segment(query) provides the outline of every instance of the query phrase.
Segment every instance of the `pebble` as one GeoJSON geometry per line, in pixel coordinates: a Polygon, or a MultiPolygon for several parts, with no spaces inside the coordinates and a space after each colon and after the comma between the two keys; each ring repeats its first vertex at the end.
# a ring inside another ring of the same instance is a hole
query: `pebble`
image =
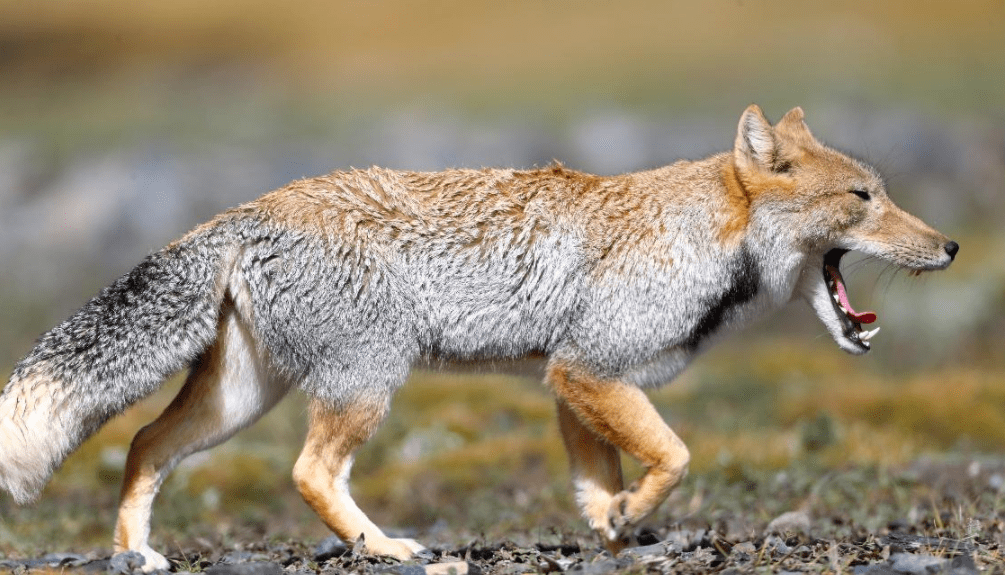
{"type": "Polygon", "coordinates": [[[895,571],[913,575],[926,575],[930,567],[932,571],[940,570],[948,562],[946,559],[929,555],[920,555],[904,553],[896,553],[890,556],[890,568],[895,571]]]}
{"type": "Polygon", "coordinates": [[[771,521],[765,530],[769,533],[775,533],[784,535],[791,533],[799,533],[808,534],[811,526],[811,521],[809,515],[804,511],[791,511],[782,514],[771,521]]]}
{"type": "Polygon", "coordinates": [[[864,566],[857,566],[854,570],[854,575],[931,575],[937,573],[942,573],[954,575],[978,575],[978,571],[972,558],[966,554],[957,556],[951,559],[927,554],[916,554],[900,552],[892,554],[887,562],[864,566]]]}
{"type": "Polygon", "coordinates": [[[765,538],[764,544],[767,549],[772,550],[775,557],[788,555],[792,548],[787,545],[784,540],[776,535],[770,535],[765,538]]]}
{"type": "Polygon", "coordinates": [[[276,563],[268,562],[244,562],[246,563],[228,564],[218,564],[208,568],[204,572],[205,575],[282,575],[283,571],[282,567],[276,563]]]}
{"type": "Polygon", "coordinates": [[[582,563],[570,569],[570,573],[574,573],[577,575],[605,575],[627,565],[608,558],[603,558],[599,560],[591,563],[582,563]]]}
{"type": "Polygon", "coordinates": [[[405,564],[397,565],[381,569],[379,573],[391,575],[481,575],[481,570],[477,565],[464,561],[454,561],[427,565],[405,564]]]}
{"type": "Polygon", "coordinates": [[[631,547],[626,548],[620,551],[618,555],[633,558],[638,558],[650,556],[665,556],[667,553],[667,546],[663,543],[659,543],[650,545],[631,547]]]}
{"type": "Polygon", "coordinates": [[[317,544],[313,551],[313,559],[319,563],[322,563],[332,558],[341,556],[345,554],[349,551],[348,547],[338,536],[332,535],[317,544]]]}
{"type": "Polygon", "coordinates": [[[730,553],[737,556],[741,561],[747,561],[753,558],[757,553],[757,548],[752,542],[748,541],[738,543],[731,548],[730,553]]]}
{"type": "MultiPolygon", "coordinates": [[[[522,547],[509,543],[494,547],[463,548],[453,552],[441,551],[429,552],[429,559],[403,563],[346,552],[346,546],[335,537],[319,543],[313,550],[283,545],[263,547],[250,551],[242,549],[223,553],[214,563],[200,562],[205,575],[314,575],[311,550],[316,557],[341,555],[324,567],[325,571],[343,571],[387,575],[479,575],[485,570],[502,575],[522,575],[526,573],[566,573],[578,575],[602,575],[636,567],[665,572],[670,569],[706,570],[725,562],[723,573],[739,575],[749,569],[751,559],[763,551],[766,557],[787,557],[793,568],[801,561],[818,562],[821,542],[788,546],[782,537],[767,534],[763,540],[744,540],[731,545],[714,531],[698,530],[692,531],[669,532],[663,542],[626,548],[616,557],[581,545],[522,547]],[[711,546],[718,536],[725,546],[711,546]]],[[[934,543],[934,538],[894,533],[883,537],[891,542],[883,557],[868,565],[857,565],[849,569],[855,575],[974,575],[978,573],[973,554],[957,541],[944,541],[941,548],[920,550],[921,544],[934,543]]],[[[104,559],[90,559],[80,554],[54,553],[35,559],[23,560],[0,559],[0,570],[7,569],[16,575],[55,568],[82,575],[140,575],[143,556],[131,551],[104,559]]]]}
{"type": "Polygon", "coordinates": [[[124,575],[128,575],[136,571],[140,571],[145,562],[143,555],[135,551],[129,551],[117,554],[112,556],[109,564],[108,571],[115,573],[120,573],[124,575]]]}

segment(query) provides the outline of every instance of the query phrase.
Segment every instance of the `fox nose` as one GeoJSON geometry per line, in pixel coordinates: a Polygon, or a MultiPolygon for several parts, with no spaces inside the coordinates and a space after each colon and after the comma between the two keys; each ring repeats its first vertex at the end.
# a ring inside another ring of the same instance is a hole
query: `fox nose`
{"type": "Polygon", "coordinates": [[[952,240],[945,244],[944,248],[947,254],[950,256],[951,260],[955,259],[955,255],[956,255],[959,249],[959,244],[952,240]]]}

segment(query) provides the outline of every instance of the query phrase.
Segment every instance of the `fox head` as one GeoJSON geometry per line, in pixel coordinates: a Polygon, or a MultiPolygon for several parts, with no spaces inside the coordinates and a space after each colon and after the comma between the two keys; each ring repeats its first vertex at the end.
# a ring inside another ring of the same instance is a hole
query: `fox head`
{"type": "MultiPolygon", "coordinates": [[[[804,121],[801,108],[792,109],[773,127],[754,104],[746,109],[740,120],[733,155],[733,169],[736,180],[749,200],[752,232],[772,244],[784,246],[785,253],[798,253],[802,257],[791,273],[797,274],[793,299],[806,299],[842,349],[853,354],[861,354],[870,350],[870,338],[879,330],[862,327],[876,321],[876,313],[855,311],[850,302],[840,269],[841,258],[849,251],[857,251],[914,272],[946,269],[960,248],[958,244],[896,206],[887,194],[883,181],[870,166],[825,146],[814,138],[804,121]]],[[[785,262],[772,262],[784,267],[785,262]]]]}

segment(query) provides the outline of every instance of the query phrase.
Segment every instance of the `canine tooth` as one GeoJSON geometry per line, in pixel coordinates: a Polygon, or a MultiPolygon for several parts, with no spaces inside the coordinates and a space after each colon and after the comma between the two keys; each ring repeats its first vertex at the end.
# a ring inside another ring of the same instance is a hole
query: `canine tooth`
{"type": "Polygon", "coordinates": [[[859,334],[859,338],[864,341],[868,341],[880,331],[880,327],[878,327],[870,331],[864,331],[859,334]]]}

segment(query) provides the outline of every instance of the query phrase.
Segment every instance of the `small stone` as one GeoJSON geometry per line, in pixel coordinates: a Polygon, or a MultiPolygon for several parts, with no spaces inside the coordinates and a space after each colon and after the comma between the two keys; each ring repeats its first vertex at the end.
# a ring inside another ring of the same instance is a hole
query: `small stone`
{"type": "MultiPolygon", "coordinates": [[[[407,564],[394,565],[380,570],[379,573],[389,575],[481,575],[481,570],[477,565],[464,561],[450,561],[448,562],[425,565],[407,564]]],[[[531,567],[530,571],[535,571],[531,567]]]]}
{"type": "Polygon", "coordinates": [[[252,558],[253,554],[252,552],[244,551],[234,551],[224,554],[221,558],[219,562],[223,564],[236,564],[248,562],[252,558]]]}
{"type": "Polygon", "coordinates": [[[207,575],[280,575],[284,572],[278,564],[270,562],[253,562],[249,563],[241,563],[232,565],[224,564],[218,564],[208,568],[203,572],[207,575]]]}
{"type": "Polygon", "coordinates": [[[749,554],[753,554],[757,552],[756,546],[751,541],[744,541],[746,542],[741,542],[734,545],[732,550],[735,552],[740,552],[749,554]]]}
{"type": "Polygon", "coordinates": [[[931,571],[933,572],[939,570],[949,562],[946,559],[930,555],[913,554],[903,553],[896,553],[890,556],[890,568],[894,571],[911,575],[926,575],[931,571]]]}
{"type": "Polygon", "coordinates": [[[765,540],[764,544],[766,548],[772,551],[775,557],[787,555],[791,550],[791,548],[786,544],[784,540],[776,535],[769,535],[765,540]]]}
{"type": "Polygon", "coordinates": [[[892,570],[885,562],[884,564],[862,565],[853,567],[852,574],[855,575],[902,575],[892,570]]]}
{"type": "Polygon", "coordinates": [[[572,560],[565,558],[553,558],[547,555],[540,555],[541,563],[540,567],[545,573],[560,572],[564,572],[573,564],[572,560]]]}
{"type": "Polygon", "coordinates": [[[340,557],[349,552],[349,548],[338,536],[332,535],[317,544],[313,551],[313,559],[318,562],[322,563],[334,557],[340,557]]]}
{"type": "Polygon", "coordinates": [[[82,565],[80,569],[82,573],[107,574],[105,573],[113,572],[111,568],[111,559],[99,559],[97,560],[90,561],[82,565]]]}
{"type": "Polygon", "coordinates": [[[663,542],[676,553],[679,553],[689,549],[693,549],[703,544],[704,541],[709,538],[708,533],[704,530],[698,530],[694,531],[688,530],[682,530],[668,532],[663,542]]]}
{"type": "Polygon", "coordinates": [[[608,558],[602,558],[591,563],[583,563],[577,566],[574,572],[578,575],[605,575],[615,571],[619,568],[619,564],[615,560],[608,558]]]}
{"type": "Polygon", "coordinates": [[[979,575],[980,572],[977,568],[973,558],[970,554],[962,554],[955,557],[950,561],[949,570],[954,575],[979,575]]]}
{"type": "Polygon", "coordinates": [[[378,573],[389,575],[427,575],[427,571],[423,566],[412,564],[398,564],[400,565],[395,565],[385,568],[379,570],[378,573]]]}
{"type": "Polygon", "coordinates": [[[706,564],[710,564],[718,555],[710,548],[697,547],[694,551],[690,551],[681,553],[680,558],[683,561],[693,561],[706,564]]]}
{"type": "Polygon", "coordinates": [[[425,575],[474,575],[473,565],[465,561],[456,562],[442,563],[426,565],[424,569],[425,575]]]}
{"type": "Polygon", "coordinates": [[[799,533],[808,534],[811,526],[811,521],[809,515],[804,511],[790,511],[782,514],[771,521],[765,530],[770,533],[784,534],[791,533],[799,533]]]}
{"type": "Polygon", "coordinates": [[[660,556],[661,557],[666,555],[666,545],[662,543],[657,543],[657,544],[641,546],[631,547],[626,548],[620,551],[618,555],[621,556],[636,558],[656,556],[660,556]]]}
{"type": "Polygon", "coordinates": [[[51,566],[74,567],[78,567],[88,562],[88,560],[84,555],[69,553],[52,553],[44,556],[39,560],[51,566]]]}
{"type": "MultiPolygon", "coordinates": [[[[502,568],[502,570],[498,572],[501,575],[522,575],[528,573],[535,573],[539,570],[532,565],[524,563],[512,563],[502,568]]],[[[610,572],[611,568],[606,570],[594,572],[590,572],[590,575],[599,575],[610,572]]],[[[610,564],[614,564],[612,560],[610,564]]]]}
{"type": "Polygon", "coordinates": [[[135,551],[128,551],[126,552],[117,554],[112,557],[109,564],[109,570],[116,573],[121,573],[127,575],[140,570],[145,563],[145,559],[143,555],[135,551]]]}

